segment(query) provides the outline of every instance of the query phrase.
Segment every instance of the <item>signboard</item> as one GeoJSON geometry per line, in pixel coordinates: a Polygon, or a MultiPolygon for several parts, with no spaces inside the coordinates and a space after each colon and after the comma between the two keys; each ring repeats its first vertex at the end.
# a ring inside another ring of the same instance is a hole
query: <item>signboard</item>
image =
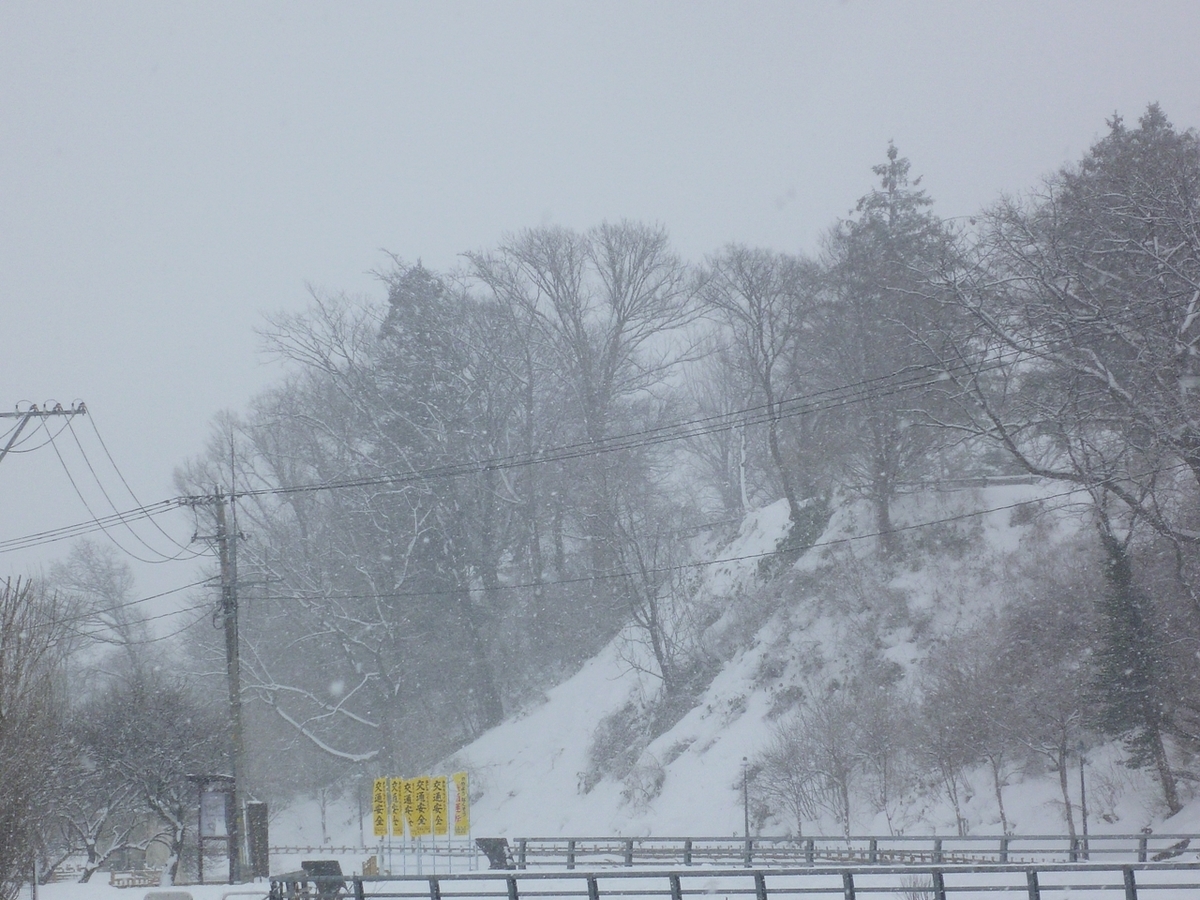
{"type": "Polygon", "coordinates": [[[226,801],[228,793],[224,791],[203,791],[200,796],[200,833],[202,837],[227,837],[226,816],[226,801]]]}
{"type": "Polygon", "coordinates": [[[412,795],[413,817],[409,819],[410,833],[413,837],[428,836],[431,832],[431,816],[430,803],[431,795],[430,786],[431,779],[428,775],[408,780],[412,785],[412,795]]]}
{"type": "Polygon", "coordinates": [[[415,835],[414,829],[415,815],[414,797],[415,779],[401,779],[402,785],[402,798],[404,819],[407,822],[410,835],[415,835]]]}
{"type": "Polygon", "coordinates": [[[470,826],[468,780],[468,775],[465,771],[454,773],[452,777],[455,787],[454,832],[456,836],[470,835],[470,826]]]}
{"type": "MultiPolygon", "coordinates": [[[[374,837],[380,838],[388,836],[404,837],[406,826],[410,837],[441,836],[469,836],[470,830],[468,776],[466,772],[458,772],[448,776],[425,776],[408,779],[396,777],[382,777],[374,779],[372,789],[372,821],[374,837]],[[451,812],[451,786],[453,786],[453,807],[451,812]]],[[[217,834],[224,834],[224,818],[217,834]]]]}
{"type": "Polygon", "coordinates": [[[448,834],[448,780],[446,776],[438,776],[430,779],[429,805],[432,831],[435,836],[443,836],[448,834]]]}
{"type": "Polygon", "coordinates": [[[391,834],[396,837],[402,837],[404,833],[404,779],[394,777],[389,779],[390,795],[390,806],[391,814],[390,818],[391,834]]]}
{"type": "Polygon", "coordinates": [[[388,833],[388,778],[376,778],[373,783],[372,802],[372,809],[373,831],[375,837],[385,837],[388,833]]]}

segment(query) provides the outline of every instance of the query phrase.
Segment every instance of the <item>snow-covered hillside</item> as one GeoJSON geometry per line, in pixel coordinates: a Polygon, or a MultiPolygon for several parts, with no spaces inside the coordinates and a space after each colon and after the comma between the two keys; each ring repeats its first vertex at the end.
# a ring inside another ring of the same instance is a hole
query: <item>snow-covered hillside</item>
{"type": "MultiPolygon", "coordinates": [[[[467,770],[471,777],[473,834],[504,836],[720,836],[743,834],[742,761],[752,764],[807,683],[851,677],[864,660],[895,664],[908,684],[945,637],[967,627],[1027,586],[1029,562],[1065,567],[1089,527],[1081,497],[1055,484],[1014,484],[907,495],[896,502],[893,517],[903,543],[902,562],[882,565],[876,549],[869,508],[853,502],[839,506],[817,544],[788,566],[772,553],[786,532],[787,510],[783,501],[749,514],[736,536],[704,554],[724,561],[705,567],[695,602],[718,612],[703,631],[705,649],[723,662],[704,688],[661,734],[633,738],[622,763],[597,768],[594,747],[600,723],[637,717],[654,704],[659,686],[635,634],[620,635],[569,679],[435,768],[439,771],[467,770]]],[[[1149,772],[1127,768],[1119,742],[1088,750],[1087,791],[1091,834],[1200,831],[1200,799],[1167,821],[1160,790],[1149,772]]],[[[1037,766],[1013,771],[1004,790],[1009,829],[1017,834],[1058,834],[1066,831],[1058,776],[1037,766]]],[[[891,821],[858,798],[851,827],[856,834],[955,834],[954,810],[933,784],[923,784],[896,803],[891,821]]],[[[1002,830],[991,775],[983,766],[969,772],[960,805],[970,834],[996,834],[1002,830]]],[[[278,815],[271,826],[274,845],[322,843],[315,804],[303,803],[278,815]]],[[[327,814],[328,843],[357,845],[364,831],[353,803],[348,797],[327,814]]],[[[795,834],[794,822],[752,798],[756,834],[795,834]]],[[[805,834],[838,834],[841,826],[826,815],[804,823],[805,834]]],[[[1072,773],[1072,800],[1078,804],[1076,768],[1072,773]]]]}
{"type": "MultiPolygon", "coordinates": [[[[814,675],[845,678],[868,650],[902,667],[908,680],[941,637],[1003,602],[1021,577],[1018,562],[1035,554],[1073,553],[1072,541],[1086,525],[1077,495],[1065,494],[1061,486],[1018,484],[907,496],[896,503],[895,520],[917,563],[885,569],[878,564],[874,539],[853,537],[871,531],[867,508],[851,503],[839,508],[818,543],[786,571],[764,575],[759,566],[786,531],[786,507],[782,502],[750,514],[737,537],[716,552],[725,562],[707,567],[701,593],[721,600],[725,611],[704,633],[709,646],[729,657],[690,711],[642,748],[621,776],[588,774],[596,727],[606,716],[639,710],[653,699],[657,681],[629,663],[637,651],[627,635],[617,639],[569,680],[546,693],[543,703],[520,713],[458,753],[445,767],[471,772],[474,833],[502,835],[730,835],[742,833],[742,766],[765,746],[797,684],[814,675]]],[[[1161,802],[1151,777],[1121,765],[1121,747],[1111,744],[1091,750],[1087,777],[1092,832],[1135,832],[1147,825],[1163,831],[1161,802]]],[[[1021,833],[1061,833],[1065,827],[1058,784],[1052,773],[1025,772],[1014,775],[1004,795],[1012,830],[1021,833]]],[[[891,827],[911,833],[953,833],[956,825],[948,804],[930,787],[907,796],[891,827]]],[[[973,771],[962,808],[972,833],[999,833],[1000,821],[989,775],[973,771]]],[[[888,821],[858,805],[855,833],[887,833],[888,821]]],[[[1194,802],[1165,827],[1186,832],[1200,826],[1200,807],[1194,802]]],[[[762,833],[783,834],[795,829],[779,814],[759,818],[762,833]]],[[[806,822],[806,831],[838,832],[833,821],[806,822]]]]}

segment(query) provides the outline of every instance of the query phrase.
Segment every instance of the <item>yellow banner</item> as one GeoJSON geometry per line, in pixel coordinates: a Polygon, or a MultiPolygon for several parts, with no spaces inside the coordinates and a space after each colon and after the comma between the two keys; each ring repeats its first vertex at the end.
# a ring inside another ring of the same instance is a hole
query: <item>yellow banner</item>
{"type": "Polygon", "coordinates": [[[391,834],[396,837],[403,837],[404,831],[404,808],[403,791],[404,779],[394,777],[389,779],[390,799],[390,816],[391,834]]]}
{"type": "Polygon", "coordinates": [[[470,826],[468,780],[468,775],[465,771],[454,773],[452,777],[455,787],[454,832],[456,836],[470,835],[470,826]]]}
{"type": "Polygon", "coordinates": [[[402,801],[404,818],[407,822],[410,835],[415,835],[415,808],[414,801],[415,779],[401,779],[402,785],[402,793],[403,797],[402,801]]]}
{"type": "Polygon", "coordinates": [[[388,778],[376,778],[373,783],[372,804],[372,811],[373,829],[375,837],[382,837],[388,835],[388,778]]]}
{"type": "Polygon", "coordinates": [[[431,778],[427,775],[408,780],[412,785],[412,795],[413,817],[409,819],[410,835],[414,837],[428,836],[431,832],[431,778]]]}
{"type": "Polygon", "coordinates": [[[432,831],[435,836],[448,835],[448,780],[446,776],[438,776],[432,778],[430,782],[430,807],[432,831]]]}

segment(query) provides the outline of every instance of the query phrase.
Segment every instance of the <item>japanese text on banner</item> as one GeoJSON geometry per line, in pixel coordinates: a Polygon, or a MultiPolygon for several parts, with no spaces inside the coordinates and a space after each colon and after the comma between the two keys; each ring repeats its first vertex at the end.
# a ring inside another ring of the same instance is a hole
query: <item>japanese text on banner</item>
{"type": "Polygon", "coordinates": [[[376,778],[373,783],[372,800],[372,810],[373,832],[376,837],[382,837],[388,835],[388,778],[376,778]]]}
{"type": "Polygon", "coordinates": [[[470,824],[468,782],[468,774],[464,772],[456,772],[452,777],[455,787],[454,834],[458,836],[470,835],[470,824]]]}
{"type": "Polygon", "coordinates": [[[404,779],[394,777],[389,779],[391,817],[390,815],[391,832],[394,837],[403,837],[404,831],[404,802],[403,793],[404,779]]]}
{"type": "Polygon", "coordinates": [[[438,776],[432,778],[430,782],[430,806],[432,831],[435,836],[448,835],[448,780],[446,776],[438,776]]]}

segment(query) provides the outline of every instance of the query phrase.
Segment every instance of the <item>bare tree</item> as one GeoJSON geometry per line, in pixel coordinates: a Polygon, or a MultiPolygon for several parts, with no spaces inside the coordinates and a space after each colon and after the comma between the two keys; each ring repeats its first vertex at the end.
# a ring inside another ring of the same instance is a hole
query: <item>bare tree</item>
{"type": "Polygon", "coordinates": [[[819,278],[816,266],[799,258],[734,244],[712,259],[702,279],[701,298],[730,336],[731,356],[754,387],[753,400],[761,403],[770,458],[787,502],[793,524],[802,519],[801,502],[817,490],[815,461],[798,459],[805,451],[812,455],[812,446],[797,448],[787,455],[782,447],[781,425],[787,389],[804,383],[803,375],[794,368],[804,360],[800,348],[806,344],[820,305],[819,278]],[[795,471],[798,461],[803,467],[804,484],[797,488],[795,471]]]}
{"type": "MultiPolygon", "coordinates": [[[[695,317],[685,266],[671,250],[664,229],[630,222],[600,225],[583,234],[563,228],[533,228],[510,238],[493,254],[469,254],[473,275],[501,303],[534,328],[571,394],[571,409],[578,418],[578,439],[600,452],[618,424],[633,425],[631,402],[658,388],[682,356],[671,336],[695,317]]],[[[585,458],[579,472],[583,491],[582,528],[595,573],[611,572],[615,536],[615,502],[625,461],[622,454],[608,452],[585,458]]]]}
{"type": "Polygon", "coordinates": [[[33,873],[49,824],[39,811],[48,807],[46,763],[50,760],[65,716],[66,697],[63,680],[66,662],[73,648],[71,610],[59,597],[45,594],[34,582],[8,579],[0,587],[0,898],[14,900],[23,882],[33,873]]]}
{"type": "Polygon", "coordinates": [[[1111,652],[1142,658],[1136,690],[1124,676],[1126,664],[1110,669],[1100,705],[1120,713],[1107,717],[1108,728],[1128,738],[1133,760],[1155,767],[1169,808],[1179,804],[1162,737],[1172,730],[1179,692],[1166,689],[1152,631],[1153,603],[1136,585],[1137,529],[1146,526],[1173,545],[1177,580],[1200,612],[1200,594],[1194,588],[1200,539],[1194,501],[1200,494],[1200,408],[1195,391],[1200,312],[1200,144],[1194,132],[1177,132],[1154,104],[1131,130],[1118,116],[1077,167],[1064,168],[1028,199],[1005,199],[986,214],[973,278],[949,284],[978,327],[972,340],[958,344],[956,359],[947,368],[973,403],[964,426],[998,442],[1020,466],[1033,474],[1078,485],[1090,497],[1110,583],[1102,593],[1107,608],[1105,645],[1111,652]]]}
{"type": "Polygon", "coordinates": [[[179,679],[173,678],[154,668],[136,669],[124,667],[88,699],[78,712],[77,747],[106,783],[106,790],[111,800],[136,801],[136,810],[157,819],[160,827],[147,843],[160,843],[168,850],[163,882],[173,883],[178,871],[186,832],[195,810],[195,786],[187,780],[188,773],[213,773],[225,769],[228,756],[228,736],[221,711],[198,700],[179,679]]]}
{"type": "Polygon", "coordinates": [[[852,821],[852,801],[862,775],[860,751],[860,730],[855,701],[850,691],[837,685],[829,685],[810,698],[774,731],[766,753],[760,760],[761,772],[758,779],[767,795],[773,797],[795,816],[799,828],[803,817],[810,817],[822,809],[832,815],[845,834],[849,837],[852,821]]]}

